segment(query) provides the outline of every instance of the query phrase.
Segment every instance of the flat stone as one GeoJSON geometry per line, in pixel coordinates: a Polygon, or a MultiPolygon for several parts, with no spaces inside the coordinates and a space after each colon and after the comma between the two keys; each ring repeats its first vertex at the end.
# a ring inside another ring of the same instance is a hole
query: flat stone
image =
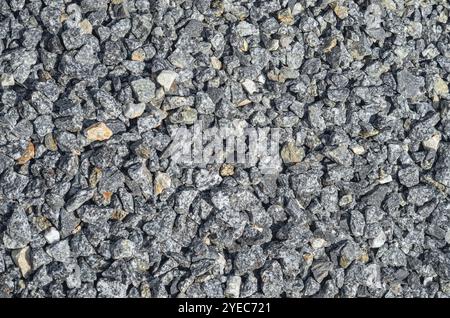
{"type": "Polygon", "coordinates": [[[88,140],[91,141],[103,141],[109,139],[113,134],[111,130],[105,123],[101,122],[92,125],[85,130],[85,134],[88,140]]]}

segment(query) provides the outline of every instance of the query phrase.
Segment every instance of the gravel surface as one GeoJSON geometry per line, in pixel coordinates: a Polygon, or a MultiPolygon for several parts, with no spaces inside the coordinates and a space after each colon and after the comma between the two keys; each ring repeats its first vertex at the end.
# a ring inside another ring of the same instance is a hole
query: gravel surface
{"type": "Polygon", "coordinates": [[[450,297],[450,100],[449,96],[450,48],[449,1],[442,0],[0,0],[0,297],[450,297]],[[276,151],[269,151],[258,138],[267,133],[276,151]]]}

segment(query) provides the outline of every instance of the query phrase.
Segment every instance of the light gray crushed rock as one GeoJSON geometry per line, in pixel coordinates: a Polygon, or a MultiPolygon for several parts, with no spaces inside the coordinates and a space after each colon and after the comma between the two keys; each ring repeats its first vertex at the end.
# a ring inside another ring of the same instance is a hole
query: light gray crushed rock
{"type": "Polygon", "coordinates": [[[450,167],[450,50],[449,1],[354,0],[336,1],[304,0],[231,1],[69,0],[14,0],[0,2],[0,297],[331,297],[450,297],[449,209],[450,167]],[[249,129],[280,134],[277,150],[268,157],[251,155],[265,146],[250,141],[249,129]],[[216,149],[214,145],[227,143],[231,137],[244,138],[233,150],[216,149]],[[181,161],[185,148],[198,155],[197,145],[206,159],[181,161]],[[233,162],[211,160],[222,155],[233,162]],[[206,133],[199,138],[194,135],[197,129],[206,133]]]}

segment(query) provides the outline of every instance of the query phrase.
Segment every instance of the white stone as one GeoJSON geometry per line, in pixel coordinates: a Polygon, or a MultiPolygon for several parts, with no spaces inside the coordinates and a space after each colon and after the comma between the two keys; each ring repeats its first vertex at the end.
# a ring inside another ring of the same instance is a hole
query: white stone
{"type": "Polygon", "coordinates": [[[354,145],[356,146],[351,146],[350,148],[354,154],[359,155],[361,155],[365,153],[365,150],[363,146],[359,145],[354,145]]]}
{"type": "Polygon", "coordinates": [[[440,132],[439,134],[438,132],[434,134],[431,137],[427,139],[422,142],[423,145],[426,150],[432,150],[436,151],[438,149],[441,138],[440,132]]]}
{"type": "Polygon", "coordinates": [[[313,238],[311,241],[311,246],[315,249],[319,249],[325,246],[326,242],[323,238],[313,238]]]}
{"type": "Polygon", "coordinates": [[[249,79],[245,79],[242,83],[242,85],[246,91],[250,94],[252,94],[257,91],[257,87],[255,83],[251,80],[249,79]]]}
{"type": "Polygon", "coordinates": [[[1,86],[4,87],[12,86],[16,83],[15,82],[13,75],[4,73],[4,74],[1,75],[1,86]]]}
{"type": "Polygon", "coordinates": [[[385,184],[391,182],[393,181],[391,180],[393,180],[391,175],[385,175],[381,177],[380,176],[379,183],[381,184],[385,184]]]}
{"type": "Polygon", "coordinates": [[[141,116],[145,110],[146,106],[145,103],[141,103],[133,104],[135,103],[130,103],[128,104],[127,104],[124,110],[124,116],[130,119],[136,118],[141,116]]]}
{"type": "Polygon", "coordinates": [[[164,91],[169,91],[171,88],[175,80],[177,79],[178,75],[176,72],[169,70],[163,70],[157,77],[157,82],[166,90],[164,91]]]}
{"type": "Polygon", "coordinates": [[[55,229],[57,228],[52,227],[48,229],[47,229],[44,235],[44,237],[49,244],[52,244],[60,240],[60,234],[58,230],[55,229]]]}
{"type": "Polygon", "coordinates": [[[384,245],[384,244],[386,241],[386,236],[384,232],[385,231],[381,231],[372,241],[371,246],[371,248],[379,248],[384,245]]]}

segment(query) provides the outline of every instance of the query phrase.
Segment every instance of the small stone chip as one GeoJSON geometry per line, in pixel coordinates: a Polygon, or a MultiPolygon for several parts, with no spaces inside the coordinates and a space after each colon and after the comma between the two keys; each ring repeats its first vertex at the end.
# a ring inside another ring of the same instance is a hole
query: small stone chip
{"type": "Polygon", "coordinates": [[[242,83],[242,85],[246,92],[251,95],[257,91],[257,87],[253,80],[247,79],[245,79],[242,83]]]}
{"type": "Polygon", "coordinates": [[[337,43],[337,39],[335,38],[333,38],[329,40],[326,45],[323,49],[324,53],[328,53],[332,51],[332,49],[336,47],[337,43]]]}
{"type": "Polygon", "coordinates": [[[234,166],[226,163],[222,165],[220,170],[220,174],[222,177],[229,176],[233,175],[234,173],[234,166]]]}
{"type": "Polygon", "coordinates": [[[4,73],[1,76],[1,81],[0,79],[1,85],[2,87],[6,87],[13,86],[15,83],[14,76],[12,74],[8,74],[4,73]]]}
{"type": "Polygon", "coordinates": [[[365,153],[365,150],[363,146],[359,145],[354,145],[356,146],[350,146],[350,148],[354,154],[359,155],[361,155],[365,153]]]}
{"type": "Polygon", "coordinates": [[[292,25],[294,22],[294,16],[293,16],[290,8],[288,8],[286,9],[280,10],[277,15],[278,20],[282,23],[286,25],[292,25]]]}
{"type": "Polygon", "coordinates": [[[120,259],[129,258],[133,256],[136,251],[136,246],[134,242],[130,240],[126,239],[120,239],[111,246],[111,252],[113,259],[120,259]]]}
{"type": "Polygon", "coordinates": [[[92,25],[89,20],[85,19],[79,23],[79,25],[80,27],[83,32],[83,33],[88,34],[92,34],[93,29],[92,25]]]}
{"type": "Polygon", "coordinates": [[[169,70],[163,70],[157,77],[157,81],[163,88],[164,86],[165,91],[169,91],[171,88],[176,79],[177,79],[178,75],[176,72],[169,70]]]}
{"type": "Polygon", "coordinates": [[[432,150],[437,151],[441,139],[441,135],[438,131],[431,136],[431,137],[427,139],[422,142],[423,147],[427,150],[432,150]]]}
{"type": "Polygon", "coordinates": [[[44,138],[44,143],[48,150],[55,152],[58,150],[57,144],[54,138],[52,133],[48,133],[44,138]]]}
{"type": "Polygon", "coordinates": [[[131,60],[136,61],[143,62],[145,59],[145,54],[144,50],[140,48],[134,51],[131,56],[131,60]]]}
{"type": "Polygon", "coordinates": [[[142,78],[144,79],[139,79],[132,82],[131,81],[131,86],[136,97],[139,102],[143,102],[146,103],[150,102],[153,97],[154,99],[155,93],[155,85],[150,79],[146,79],[142,78]]]}
{"type": "Polygon", "coordinates": [[[302,161],[305,155],[303,148],[300,148],[296,146],[294,142],[289,142],[282,148],[281,152],[281,156],[284,162],[287,163],[297,163],[302,161]]]}
{"type": "Polygon", "coordinates": [[[32,142],[28,142],[27,146],[24,152],[21,157],[17,159],[17,163],[20,165],[22,165],[26,163],[33,158],[34,158],[35,154],[35,148],[33,143],[32,142]]]}
{"type": "Polygon", "coordinates": [[[87,139],[90,141],[103,141],[109,139],[112,135],[113,134],[111,130],[112,129],[109,129],[107,125],[102,122],[89,126],[85,131],[87,139]]]}
{"type": "Polygon", "coordinates": [[[437,77],[435,81],[434,82],[434,90],[436,94],[443,97],[448,95],[449,93],[449,89],[447,84],[441,77],[437,77]]]}
{"type": "Polygon", "coordinates": [[[154,182],[154,191],[155,195],[158,195],[171,186],[171,179],[169,175],[167,173],[157,172],[154,182]]]}
{"type": "Polygon", "coordinates": [[[52,227],[48,229],[47,229],[44,235],[44,237],[49,244],[51,244],[55,243],[60,240],[60,234],[56,228],[52,227]]]}
{"type": "Polygon", "coordinates": [[[11,255],[14,262],[19,268],[21,273],[24,278],[27,278],[30,274],[32,270],[31,260],[30,255],[30,248],[31,247],[27,246],[26,247],[12,251],[11,255]]]}
{"type": "Polygon", "coordinates": [[[337,4],[333,9],[334,12],[339,19],[344,19],[348,17],[348,8],[344,6],[337,4]]]}
{"type": "Polygon", "coordinates": [[[241,281],[241,277],[236,275],[234,276],[232,276],[228,279],[226,288],[224,294],[225,297],[228,298],[235,298],[239,297],[240,293],[241,281]]]}
{"type": "Polygon", "coordinates": [[[126,105],[124,111],[124,116],[130,119],[136,118],[141,116],[144,112],[146,107],[145,103],[130,103],[126,105]]]}
{"type": "Polygon", "coordinates": [[[222,63],[217,57],[213,56],[212,56],[210,60],[211,62],[212,67],[217,70],[220,70],[222,67],[222,63]]]}

